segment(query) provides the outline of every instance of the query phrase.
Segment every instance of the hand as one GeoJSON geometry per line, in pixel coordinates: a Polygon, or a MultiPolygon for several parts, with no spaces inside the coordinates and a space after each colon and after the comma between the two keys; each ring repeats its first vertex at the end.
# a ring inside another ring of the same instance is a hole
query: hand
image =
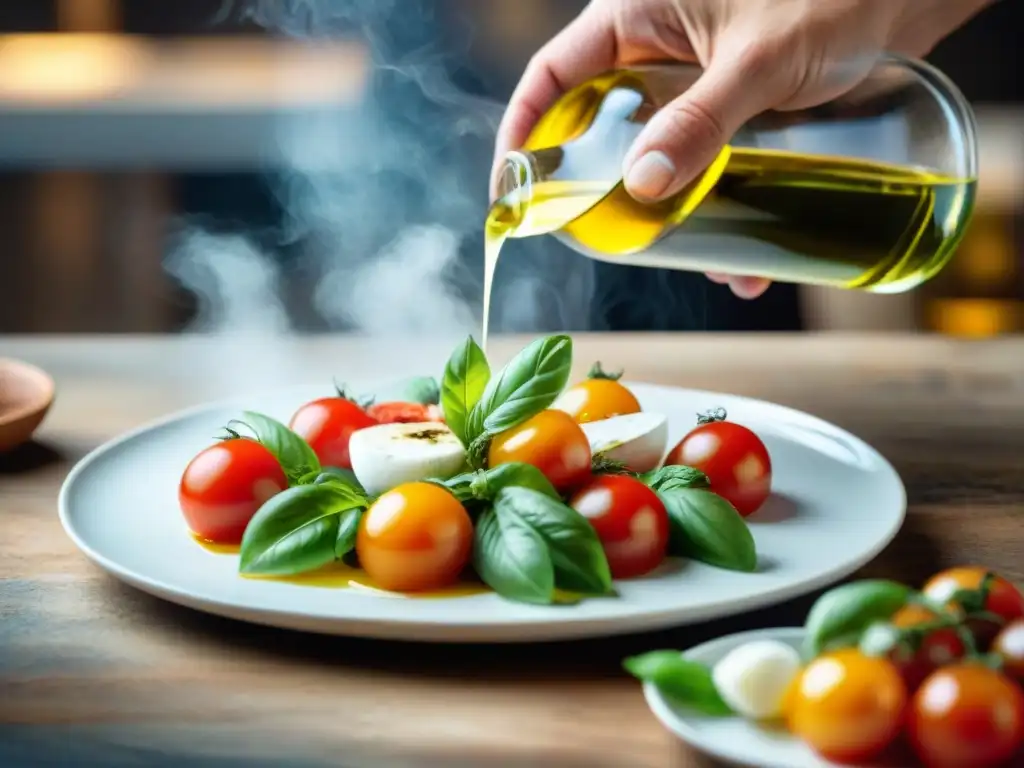
{"type": "MultiPolygon", "coordinates": [[[[696,61],[706,70],[696,84],[651,119],[625,158],[623,172],[627,190],[640,201],[656,201],[676,193],[708,166],[741,125],[763,111],[804,109],[837,98],[864,79],[882,50],[921,57],[946,35],[995,0],[593,0],[577,18],[533,57],[511,100],[498,133],[494,172],[507,151],[521,146],[540,117],[563,93],[610,68],[660,60],[696,61]]],[[[709,275],[714,282],[728,283],[739,297],[754,298],[768,289],[767,280],[709,275]]]]}

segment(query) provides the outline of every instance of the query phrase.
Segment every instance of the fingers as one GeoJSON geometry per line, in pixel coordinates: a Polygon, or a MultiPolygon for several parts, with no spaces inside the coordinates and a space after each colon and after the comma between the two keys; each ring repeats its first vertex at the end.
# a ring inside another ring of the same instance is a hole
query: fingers
{"type": "Polygon", "coordinates": [[[716,273],[707,273],[708,279],[717,284],[728,284],[735,295],[743,299],[753,299],[762,295],[771,285],[771,281],[761,278],[732,276],[716,273]]]}
{"type": "Polygon", "coordinates": [[[708,167],[737,130],[753,117],[774,105],[777,95],[772,76],[760,73],[771,67],[763,67],[748,54],[734,55],[726,45],[717,50],[714,58],[698,81],[685,93],[666,106],[651,119],[626,156],[623,169],[626,186],[631,195],[642,201],[657,201],[676,193],[708,167]]]}
{"type": "Polygon", "coordinates": [[[490,194],[495,195],[496,183],[502,160],[508,151],[519,148],[525,142],[536,123],[561,95],[615,65],[616,46],[613,28],[602,13],[590,6],[533,57],[511,99],[497,133],[490,194]]]}

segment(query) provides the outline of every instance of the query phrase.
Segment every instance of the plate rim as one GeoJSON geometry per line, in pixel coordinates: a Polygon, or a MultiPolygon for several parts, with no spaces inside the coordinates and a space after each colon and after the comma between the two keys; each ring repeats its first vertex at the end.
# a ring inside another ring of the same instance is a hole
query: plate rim
{"type": "Polygon", "coordinates": [[[898,509],[888,530],[872,548],[842,567],[807,580],[731,602],[735,609],[723,613],[720,603],[689,610],[681,616],[678,608],[667,608],[632,617],[543,618],[511,621],[437,620],[414,617],[407,619],[330,617],[279,608],[250,608],[224,599],[203,597],[159,580],[139,575],[94,549],[78,533],[70,519],[70,499],[81,477],[104,457],[149,432],[208,413],[231,409],[245,410],[244,402],[266,398],[279,398],[310,391],[313,385],[300,385],[249,392],[183,408],[146,421],[94,447],[75,464],[64,479],[58,497],[58,517],[65,532],[82,554],[111,576],[146,593],[191,609],[253,624],[301,631],[358,637],[421,642],[472,643],[524,643],[564,641],[635,634],[695,624],[779,604],[839,582],[873,560],[894,540],[906,521],[907,499],[905,484],[894,466],[873,446],[847,430],[810,413],[762,399],[707,390],[626,380],[626,385],[650,392],[693,399],[724,399],[753,408],[767,408],[798,423],[844,439],[872,456],[897,494],[898,509]]]}

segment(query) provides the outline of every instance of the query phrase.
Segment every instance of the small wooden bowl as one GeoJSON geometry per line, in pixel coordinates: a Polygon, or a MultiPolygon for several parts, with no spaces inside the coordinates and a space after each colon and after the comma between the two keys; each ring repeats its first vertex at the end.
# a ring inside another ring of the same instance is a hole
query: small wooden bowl
{"type": "Polygon", "coordinates": [[[44,419],[54,399],[55,385],[51,377],[39,368],[17,360],[0,358],[0,453],[8,452],[28,441],[44,419]]]}

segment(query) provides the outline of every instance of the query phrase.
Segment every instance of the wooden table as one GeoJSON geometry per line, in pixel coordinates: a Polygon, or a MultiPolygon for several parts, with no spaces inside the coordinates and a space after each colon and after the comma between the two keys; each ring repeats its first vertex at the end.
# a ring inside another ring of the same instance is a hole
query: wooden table
{"type": "MultiPolygon", "coordinates": [[[[68,542],[56,518],[56,495],[67,470],[88,451],[121,431],[185,405],[229,393],[324,380],[373,363],[383,376],[436,369],[450,348],[448,342],[373,343],[366,339],[316,338],[274,344],[242,338],[224,341],[181,338],[9,338],[0,339],[0,356],[17,356],[44,366],[58,379],[58,400],[36,443],[0,460],[0,765],[337,766],[554,766],[606,768],[714,765],[689,752],[662,729],[645,707],[638,685],[620,671],[624,655],[658,647],[683,647],[734,629],[800,623],[812,597],[713,625],[648,635],[569,644],[479,647],[423,646],[306,636],[227,621],[176,607],[121,585],[93,566],[68,542]]],[[[940,567],[977,560],[1020,580],[1024,573],[1024,339],[973,343],[922,337],[804,335],[799,337],[665,336],[578,337],[576,345],[579,374],[597,358],[639,380],[737,392],[795,406],[840,424],[872,443],[898,467],[908,487],[910,511],[904,530],[884,554],[862,572],[918,582],[940,567]]],[[[523,339],[500,340],[493,356],[505,359],[523,339]]]]}

